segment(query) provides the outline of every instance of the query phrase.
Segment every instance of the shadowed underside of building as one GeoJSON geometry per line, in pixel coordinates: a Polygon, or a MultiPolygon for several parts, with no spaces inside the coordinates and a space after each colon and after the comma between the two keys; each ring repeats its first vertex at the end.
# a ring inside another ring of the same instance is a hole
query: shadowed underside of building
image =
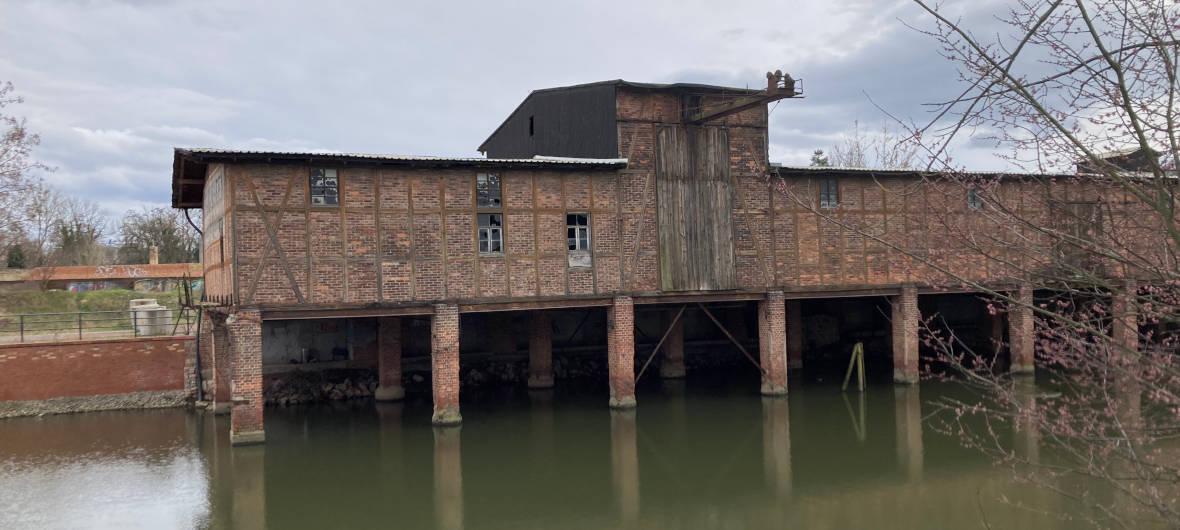
{"type": "MultiPolygon", "coordinates": [[[[553,386],[553,322],[564,310],[595,310],[605,314],[598,338],[605,347],[611,407],[634,407],[636,374],[647,367],[647,351],[636,357],[636,319],[647,313],[646,346],[660,349],[660,376],[683,377],[686,317],[715,326],[759,369],[763,395],[786,395],[788,367],[801,368],[804,349],[834,332],[812,315],[852,313],[883,332],[864,339],[884,344],[895,381],[909,384],[918,381],[920,307],[936,305],[949,286],[962,292],[946,273],[972,279],[1031,302],[1034,288],[1002,261],[962,247],[946,221],[989,223],[971,194],[937,189],[927,176],[914,171],[772,167],[768,162],[768,102],[799,96],[789,78],[770,76],[766,91],[687,84],[659,85],[613,81],[534,91],[480,147],[487,159],[175,149],[172,206],[203,209],[203,266],[209,310],[201,341],[215,407],[231,411],[235,443],[263,441],[263,365],[356,359],[354,324],[370,331],[368,361],[378,374],[377,399],[400,399],[404,394],[402,350],[415,334],[427,337],[436,424],[459,424],[461,332],[487,334],[463,345],[503,341],[527,343],[529,387],[553,386]],[[328,324],[348,347],[323,343],[328,324]],[[497,338],[512,329],[527,334],[527,341],[497,338]],[[719,307],[737,308],[738,317],[725,317],[719,307]]],[[[1090,202],[1111,191],[1100,184],[1077,186],[1043,175],[995,175],[1001,193],[1016,198],[1017,208],[1050,221],[1055,208],[1090,202]]],[[[977,313],[973,324],[988,341],[1007,344],[1012,371],[1033,370],[1033,314],[1024,308],[1006,316],[977,313]]],[[[1006,252],[1000,241],[991,252],[1006,252]]]]}

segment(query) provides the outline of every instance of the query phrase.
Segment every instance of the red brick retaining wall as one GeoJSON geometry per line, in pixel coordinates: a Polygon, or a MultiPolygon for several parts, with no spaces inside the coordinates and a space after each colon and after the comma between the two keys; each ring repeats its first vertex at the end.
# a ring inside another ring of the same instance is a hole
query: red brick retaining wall
{"type": "Polygon", "coordinates": [[[80,397],[150,391],[185,391],[185,368],[186,344],[195,338],[190,336],[163,337],[72,341],[68,342],[0,345],[0,402],[41,400],[68,397],[80,397]]]}

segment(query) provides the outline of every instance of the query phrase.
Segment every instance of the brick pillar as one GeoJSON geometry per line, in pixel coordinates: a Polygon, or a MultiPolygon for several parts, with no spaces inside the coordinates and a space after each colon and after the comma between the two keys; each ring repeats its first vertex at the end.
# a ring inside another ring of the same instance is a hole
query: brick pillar
{"type": "Polygon", "coordinates": [[[434,428],[434,481],[435,527],[446,530],[464,528],[464,505],[461,457],[461,427],[453,426],[439,426],[434,428]]]}
{"type": "Polygon", "coordinates": [[[916,480],[921,477],[924,465],[924,454],[922,434],[922,419],[920,393],[918,387],[894,387],[895,403],[895,429],[898,464],[911,480],[916,480]]]}
{"type": "Polygon", "coordinates": [[[686,374],[684,359],[683,313],[680,319],[673,325],[672,321],[676,315],[677,311],[666,311],[661,314],[662,328],[670,331],[661,349],[660,378],[683,378],[686,374]]]}
{"type": "Polygon", "coordinates": [[[378,321],[378,387],[373,395],[377,401],[396,401],[404,398],[404,390],[402,382],[402,323],[399,317],[380,317],[378,321]]]}
{"type": "Polygon", "coordinates": [[[787,344],[788,368],[790,371],[801,370],[803,366],[803,341],[804,337],[802,311],[802,302],[799,300],[789,300],[787,303],[787,344]]]}
{"type": "Polygon", "coordinates": [[[912,284],[905,284],[902,289],[902,293],[892,298],[892,342],[894,373],[893,379],[895,383],[914,384],[919,381],[919,334],[920,316],[916,286],[912,284]]]}
{"type": "Polygon", "coordinates": [[[214,385],[213,380],[213,333],[214,325],[209,312],[202,310],[200,314],[200,329],[198,335],[198,360],[200,371],[199,375],[200,395],[203,401],[212,402],[214,385]]]}
{"type": "Polygon", "coordinates": [[[191,401],[195,401],[198,395],[197,388],[198,375],[197,372],[197,344],[200,339],[194,339],[184,341],[184,390],[186,398],[191,401]]]}
{"type": "Polygon", "coordinates": [[[622,296],[614,298],[613,303],[608,309],[607,329],[610,396],[609,405],[614,408],[628,408],[636,406],[634,391],[635,378],[634,359],[634,325],[633,302],[630,297],[622,296]]]}
{"type": "Polygon", "coordinates": [[[552,359],[552,331],[549,313],[539,310],[530,312],[529,359],[529,375],[527,383],[528,388],[537,389],[550,388],[554,386],[552,359]]]}
{"type": "Polygon", "coordinates": [[[611,456],[613,486],[615,490],[620,512],[625,526],[630,526],[638,517],[640,510],[640,483],[637,442],[636,414],[634,410],[611,410],[610,416],[611,456]]]}
{"type": "Polygon", "coordinates": [[[1137,309],[1131,298],[1136,295],[1137,285],[1134,281],[1130,281],[1125,284],[1123,292],[1115,294],[1112,298],[1111,310],[1112,324],[1112,337],[1115,347],[1120,349],[1115,353],[1130,358],[1135,358],[1130,354],[1139,350],[1139,341],[1137,316],[1137,309]]]}
{"type": "Polygon", "coordinates": [[[762,413],[764,474],[768,487],[777,494],[780,499],[791,496],[793,481],[791,459],[789,408],[787,400],[762,397],[762,413]]]}
{"type": "Polygon", "coordinates": [[[432,422],[436,425],[456,425],[461,423],[459,396],[459,331],[460,333],[458,306],[454,304],[435,304],[432,320],[432,379],[434,406],[432,422]]]}
{"type": "Polygon", "coordinates": [[[1030,284],[1022,284],[1011,296],[1018,302],[1009,309],[1008,317],[1011,371],[1020,374],[1030,374],[1034,372],[1035,366],[1034,360],[1035,342],[1034,315],[1032,308],[1033,300],[1033,290],[1030,284]]]}
{"type": "Polygon", "coordinates": [[[762,376],[761,391],[762,395],[785,395],[787,391],[786,312],[784,296],[780,291],[767,292],[766,299],[759,301],[758,306],[760,364],[763,372],[762,376]]]}
{"type": "Polygon", "coordinates": [[[212,325],[212,334],[211,363],[212,367],[211,388],[209,399],[211,408],[215,414],[229,414],[231,406],[231,353],[229,333],[224,315],[218,315],[211,319],[212,325]]]}
{"type": "Polygon", "coordinates": [[[262,322],[258,310],[240,310],[229,317],[226,322],[229,336],[231,355],[231,385],[232,391],[231,428],[230,432],[231,444],[238,445],[264,442],[263,414],[264,404],[262,392],[262,322]]]}

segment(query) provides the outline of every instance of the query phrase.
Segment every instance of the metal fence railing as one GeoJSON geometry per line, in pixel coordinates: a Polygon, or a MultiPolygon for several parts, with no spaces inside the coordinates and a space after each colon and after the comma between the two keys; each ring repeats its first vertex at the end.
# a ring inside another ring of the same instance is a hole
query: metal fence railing
{"type": "Polygon", "coordinates": [[[79,340],[87,338],[157,336],[182,334],[187,335],[195,331],[197,316],[195,311],[183,309],[156,311],[141,310],[125,310],[55,313],[20,314],[0,315],[0,342],[39,342],[59,340],[79,340]]]}

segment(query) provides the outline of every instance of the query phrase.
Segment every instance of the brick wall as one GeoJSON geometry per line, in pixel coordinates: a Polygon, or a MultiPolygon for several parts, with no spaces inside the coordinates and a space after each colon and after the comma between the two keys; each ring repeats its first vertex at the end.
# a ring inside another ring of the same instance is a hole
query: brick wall
{"type": "Polygon", "coordinates": [[[186,343],[193,341],[195,337],[160,337],[149,338],[74,341],[53,343],[0,345],[0,401],[41,400],[68,397],[82,397],[136,392],[185,390],[186,343]]]}
{"type": "Polygon", "coordinates": [[[234,314],[226,322],[232,355],[230,361],[232,402],[231,417],[231,434],[259,432],[263,430],[263,412],[264,402],[262,390],[262,329],[259,311],[243,310],[234,314]]]}
{"type": "MultiPolygon", "coordinates": [[[[680,121],[680,101],[677,95],[618,90],[618,155],[629,159],[627,169],[615,171],[500,170],[503,203],[504,253],[487,257],[478,254],[475,185],[476,169],[338,168],[341,202],[338,207],[309,207],[307,190],[310,166],[251,164],[210,165],[207,197],[205,260],[208,291],[219,296],[232,292],[243,305],[402,303],[649,293],[659,289],[658,231],[654,156],[656,125],[680,121]],[[570,267],[566,247],[565,214],[590,212],[592,268],[570,267]],[[233,224],[221,240],[212,239],[217,218],[233,224]],[[229,207],[216,201],[223,192],[229,207]]],[[[1034,241],[1039,235],[1001,227],[995,214],[968,211],[965,190],[959,185],[890,174],[845,173],[838,176],[839,205],[817,213],[820,177],[796,174],[767,182],[767,109],[754,108],[724,118],[710,125],[727,127],[734,198],[734,240],[738,287],[749,291],[851,288],[947,283],[939,268],[977,280],[1010,281],[1014,275],[1000,262],[1025,258],[1006,243],[1034,241]],[[967,248],[967,242],[989,242],[983,251],[967,248]],[[913,253],[931,259],[928,265],[912,257],[913,253]]],[[[1154,227],[1136,225],[1142,217],[1127,209],[1125,195],[1090,182],[1044,179],[1005,179],[988,198],[1021,216],[1048,225],[1055,222],[1054,203],[1104,199],[1115,216],[1103,220],[1105,230],[1134,230],[1138,234],[1122,240],[1151,242],[1154,227]]],[[[1162,245],[1144,245],[1135,252],[1169,260],[1162,245]]],[[[723,102],[712,95],[702,101],[706,108],[723,102]]]]}

